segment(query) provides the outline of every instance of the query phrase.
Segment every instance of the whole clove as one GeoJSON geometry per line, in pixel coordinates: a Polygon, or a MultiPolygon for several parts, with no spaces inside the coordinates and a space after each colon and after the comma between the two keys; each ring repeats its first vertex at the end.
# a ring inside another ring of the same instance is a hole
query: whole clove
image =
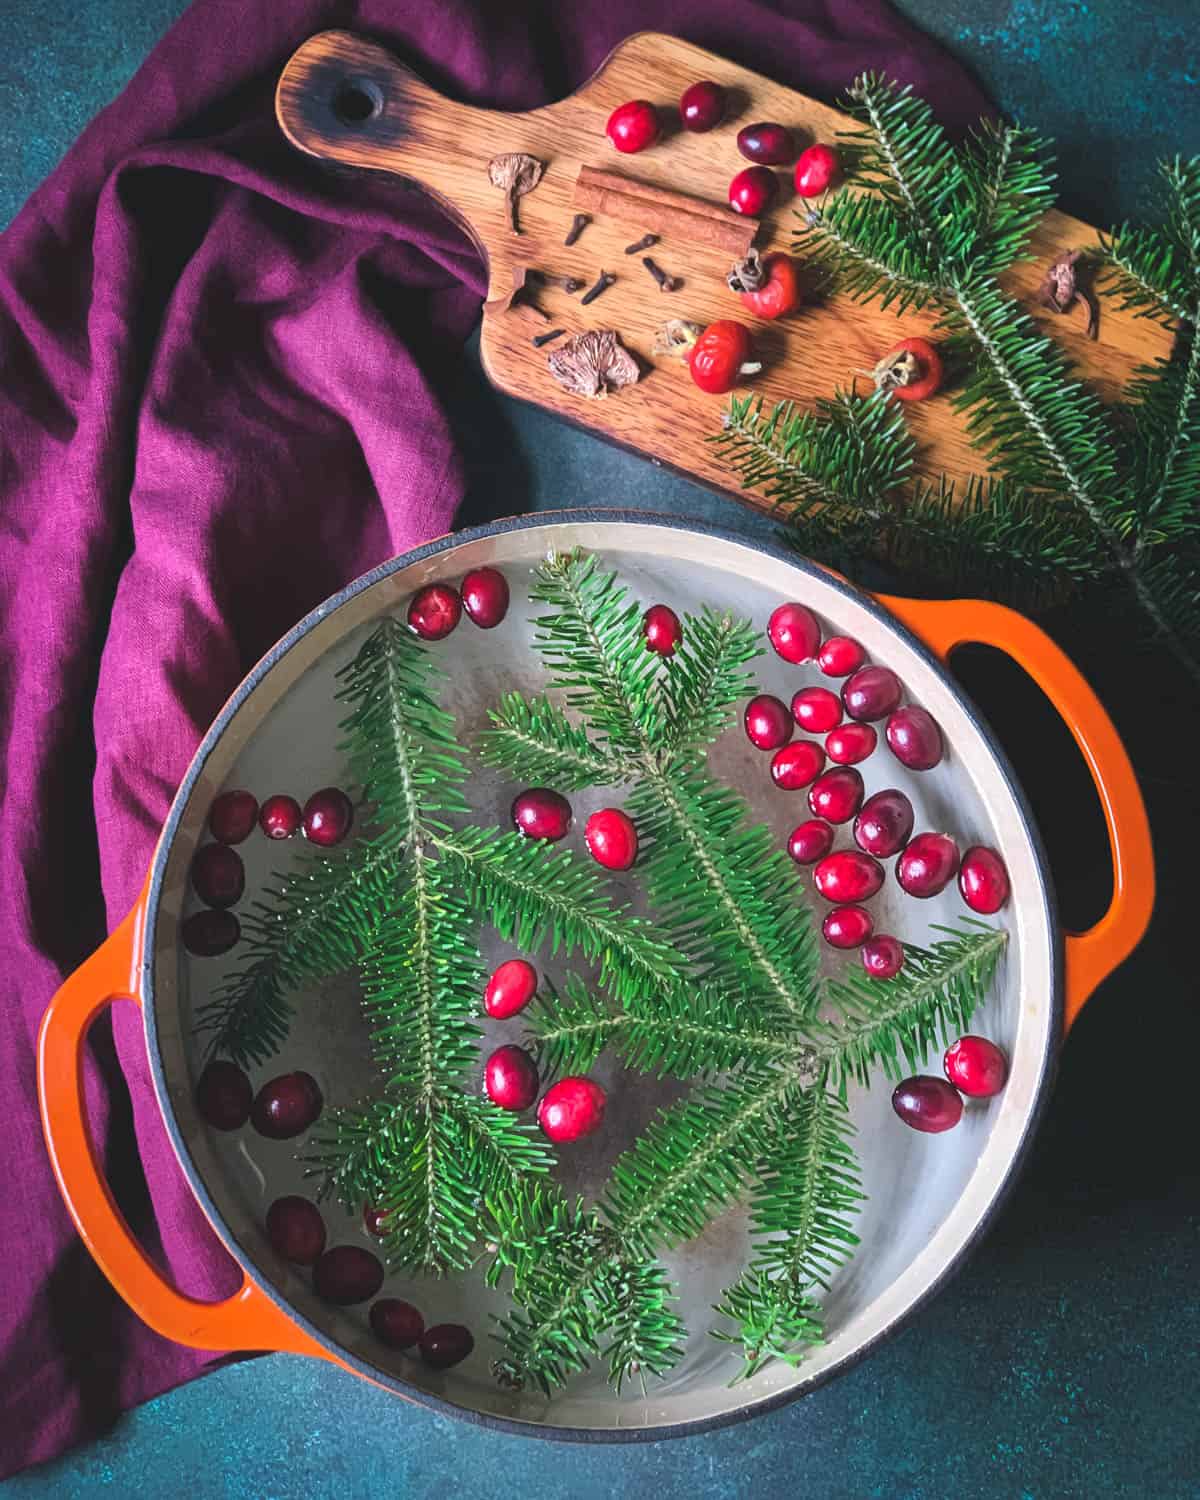
{"type": "Polygon", "coordinates": [[[636,254],[657,244],[659,240],[658,234],[648,233],[638,240],[626,247],[624,253],[628,255],[636,254]]]}
{"type": "Polygon", "coordinates": [[[576,213],[574,217],[570,228],[564,240],[564,245],[569,246],[574,245],[587,225],[591,222],[591,216],[585,213],[576,213]]]}
{"type": "Polygon", "coordinates": [[[665,272],[650,256],[642,258],[642,264],[655,280],[661,292],[674,292],[680,284],[679,280],[665,272]]]}
{"type": "Polygon", "coordinates": [[[539,348],[562,336],[566,331],[562,328],[556,328],[534,337],[531,341],[534,347],[539,348]]]}
{"type": "Polygon", "coordinates": [[[602,271],[598,280],[584,295],[581,299],[581,305],[588,305],[601,295],[617,279],[615,274],[602,271]]]}

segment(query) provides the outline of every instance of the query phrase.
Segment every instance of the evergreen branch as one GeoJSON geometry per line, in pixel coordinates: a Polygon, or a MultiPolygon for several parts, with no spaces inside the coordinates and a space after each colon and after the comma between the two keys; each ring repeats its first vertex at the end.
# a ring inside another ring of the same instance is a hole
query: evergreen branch
{"type": "Polygon", "coordinates": [[[1115,525],[1134,538],[1137,551],[1179,538],[1195,537],[1197,529],[1197,496],[1200,492],[1200,333],[1190,329],[1179,335],[1171,358],[1141,370],[1129,389],[1135,437],[1130,457],[1128,486],[1123,486],[1113,504],[1115,525]]]}
{"type": "Polygon", "coordinates": [[[1031,130],[983,119],[969,137],[963,155],[963,169],[975,203],[974,252],[993,274],[999,274],[1021,257],[1037,224],[1053,203],[1054,165],[1050,145],[1031,130]]]}
{"type": "Polygon", "coordinates": [[[761,1271],[748,1270],[724,1292],[715,1312],[735,1324],[736,1332],[731,1334],[718,1327],[712,1335],[721,1342],[739,1345],[743,1356],[743,1368],[734,1379],[748,1379],[777,1359],[794,1366],[800,1363],[804,1350],[822,1342],[822,1326],[819,1305],[814,1297],[794,1290],[761,1271]]]}
{"type": "Polygon", "coordinates": [[[706,605],[699,616],[685,615],[682,639],[660,684],[660,723],[651,732],[652,742],[663,751],[697,750],[717,737],[728,724],[730,707],[753,690],[753,677],[744,670],[747,663],[761,654],[757,632],[748,620],[739,620],[728,612],[718,613],[706,605]]]}
{"type": "Polygon", "coordinates": [[[601,1280],[600,1320],[608,1327],[611,1341],[603,1353],[609,1365],[609,1378],[619,1396],[623,1383],[636,1375],[645,1394],[645,1374],[662,1376],[683,1357],[686,1328],[672,1305],[675,1296],[663,1268],[655,1261],[616,1262],[610,1274],[601,1280]]]}
{"type": "Polygon", "coordinates": [[[796,216],[801,223],[793,250],[804,250],[806,237],[819,233],[824,262],[837,273],[839,288],[860,302],[878,297],[884,309],[895,303],[897,312],[918,311],[937,299],[939,292],[937,268],[920,246],[914,245],[906,224],[892,205],[876,197],[845,191],[836,194],[819,210],[811,206],[796,216]]]}
{"type": "Polygon", "coordinates": [[[1192,286],[1195,291],[1196,276],[1200,271],[1200,157],[1185,159],[1178,156],[1159,164],[1159,171],[1164,183],[1167,206],[1167,232],[1192,271],[1192,286]]]}
{"type": "Polygon", "coordinates": [[[482,732],[477,743],[482,761],[530,785],[548,784],[566,790],[578,790],[592,786],[617,784],[626,778],[621,763],[592,744],[585,731],[572,724],[560,708],[543,695],[524,699],[519,692],[508,692],[501,697],[498,709],[488,710],[493,728],[482,732]]]}
{"type": "Polygon", "coordinates": [[[1109,236],[1101,235],[1097,282],[1098,289],[1117,298],[1120,309],[1133,311],[1136,316],[1164,323],[1195,323],[1197,316],[1195,281],[1176,246],[1152,229],[1136,228],[1127,224],[1114,229],[1109,236]]]}

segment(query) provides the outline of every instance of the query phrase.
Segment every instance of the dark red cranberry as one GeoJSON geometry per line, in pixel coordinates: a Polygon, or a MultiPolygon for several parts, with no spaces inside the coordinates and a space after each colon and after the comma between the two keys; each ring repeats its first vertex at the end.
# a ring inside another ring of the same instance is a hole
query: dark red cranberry
{"type": "Polygon", "coordinates": [[[218,956],[230,950],[240,938],[240,924],[235,914],[226,910],[205,909],[197,912],[186,918],[181,925],[181,935],[185,948],[195,956],[204,957],[218,956]]]}
{"type": "Polygon", "coordinates": [[[276,1199],[267,1210],[266,1227],[269,1241],[278,1254],[292,1263],[305,1266],[314,1264],[326,1247],[326,1231],[320,1211],[314,1203],[300,1196],[290,1195],[276,1199]]]}
{"type": "Polygon", "coordinates": [[[823,144],[815,144],[804,151],[797,161],[794,174],[795,187],[798,194],[806,198],[816,197],[828,190],[838,170],[838,157],[833,148],[823,144]]]}
{"type": "Polygon", "coordinates": [[[853,832],[855,841],[863,851],[878,858],[886,858],[898,853],[911,837],[914,821],[913,807],[907,796],[897,789],[889,788],[876,793],[866,800],[855,821],[853,832]]]}
{"type": "Polygon", "coordinates": [[[606,126],[606,133],[617,150],[627,154],[639,152],[653,144],[659,137],[661,126],[654,105],[648,101],[639,99],[626,102],[612,112],[606,126]]]}
{"type": "Polygon", "coordinates": [[[538,977],[534,966],[522,959],[510,959],[500,964],[489,978],[484,995],[484,1008],[487,1014],[496,1019],[506,1019],[520,1012],[532,999],[537,989],[538,977]]]}
{"type": "Polygon", "coordinates": [[[196,1104],[199,1113],[206,1123],[218,1130],[231,1131],[243,1127],[250,1116],[253,1100],[253,1090],[248,1076],[231,1061],[218,1059],[209,1062],[201,1073],[196,1089],[196,1104]]]}
{"type": "Polygon", "coordinates": [[[407,613],[408,627],[423,640],[440,640],[449,635],[458,624],[461,617],[462,603],[458,591],[448,584],[432,584],[418,591],[410,602],[407,613]]]}
{"type": "Polygon", "coordinates": [[[532,788],[516,796],[511,807],[511,816],[516,829],[527,838],[555,842],[566,836],[572,822],[572,812],[567,799],[555,791],[545,788],[532,788]]]}
{"type": "Polygon", "coordinates": [[[866,660],[866,653],[860,644],[851,638],[842,636],[834,636],[828,638],[822,645],[817,656],[818,666],[827,676],[838,677],[847,676],[860,668],[866,660]]]}
{"type": "Polygon", "coordinates": [[[824,773],[809,789],[808,798],[811,811],[818,817],[835,824],[845,823],[856,814],[862,803],[864,788],[862,776],[854,767],[837,767],[824,773]]]}
{"type": "Polygon", "coordinates": [[[842,698],[849,716],[857,721],[872,721],[885,718],[899,706],[902,691],[901,684],[895,673],[888,668],[880,666],[864,666],[853,673],[843,685],[842,698]]]}
{"type": "Polygon", "coordinates": [[[772,205],[778,193],[778,178],[768,167],[754,166],[739,172],[730,183],[728,198],[729,204],[737,213],[753,217],[760,216],[772,205]]]}
{"type": "Polygon", "coordinates": [[[462,606],[475,625],[483,629],[490,629],[500,624],[507,614],[510,600],[509,586],[502,572],[492,567],[485,567],[469,571],[462,581],[461,592],[462,606]]]}
{"type": "Polygon", "coordinates": [[[868,758],[875,750],[877,743],[876,731],[868,724],[854,723],[837,727],[827,735],[825,743],[829,758],[836,763],[846,765],[856,764],[868,758]]]}
{"type": "Polygon", "coordinates": [[[915,705],[908,705],[893,712],[887,722],[885,734],[889,747],[897,759],[909,769],[922,771],[931,769],[939,763],[943,754],[943,743],[940,731],[933,717],[924,709],[915,705]]]}
{"type": "Polygon", "coordinates": [[[550,1140],[560,1143],[572,1142],[595,1132],[603,1122],[607,1097],[600,1085],[585,1076],[570,1076],[560,1080],[545,1093],[538,1107],[538,1121],[543,1131],[550,1140]]]}
{"type": "Polygon", "coordinates": [[[638,852],[638,838],[635,824],[622,810],[607,807],[589,816],[585,828],[585,843],[594,860],[605,868],[617,871],[629,870],[636,861],[638,852]]]}
{"type": "Polygon", "coordinates": [[[736,142],[739,152],[750,161],[767,166],[788,164],[795,159],[796,151],[791,131],[781,124],[770,122],[760,122],[743,127],[737,134],[736,142]]]}
{"type": "Polygon", "coordinates": [[[775,750],[788,742],[793,732],[793,721],[786,705],[778,698],[769,694],[760,694],[750,700],[744,712],[744,726],[747,737],[756,748],[765,751],[775,750]]]}
{"type": "Polygon", "coordinates": [[[808,786],[825,767],[825,752],[819,744],[806,740],[797,740],[779,749],[772,758],[770,770],[775,785],[784,790],[795,790],[808,786]]]}
{"type": "Polygon", "coordinates": [[[842,850],[828,855],[817,864],[813,876],[815,888],[824,899],[838,904],[855,903],[868,899],[876,894],[883,884],[884,871],[881,865],[869,855],[857,850],[842,850]]]}
{"type": "Polygon", "coordinates": [[[913,1129],[926,1133],[940,1133],[958,1124],[963,1110],[962,1099],[956,1090],[946,1081],[930,1075],[921,1075],[906,1080],[897,1085],[892,1096],[893,1108],[901,1120],[913,1129]]]}
{"type": "Polygon", "coordinates": [[[263,833],[270,839],[281,840],[293,837],[301,828],[303,816],[299,803],[292,797],[285,794],[276,794],[266,799],[262,804],[259,815],[259,825],[263,833]]]}
{"type": "Polygon", "coordinates": [[[680,119],[684,128],[693,133],[704,133],[716,127],[724,117],[727,102],[725,89],[714,81],[703,80],[690,85],[681,96],[679,106],[680,119]]]}
{"type": "Polygon", "coordinates": [[[232,790],[221,794],[213,801],[209,816],[209,827],[214,839],[225,845],[240,844],[253,830],[258,813],[258,802],[251,792],[243,790],[232,790]]]}
{"type": "Polygon", "coordinates": [[[354,813],[353,804],[344,792],[334,787],[328,787],[315,792],[305,803],[302,815],[302,826],[305,837],[312,843],[321,847],[332,847],[341,842],[347,835],[352,825],[354,813]]]}
{"type": "Polygon", "coordinates": [[[310,1127],[322,1112],[323,1098],[315,1079],[307,1072],[298,1071],[278,1076],[263,1084],[255,1097],[251,1114],[251,1122],[258,1133],[270,1139],[280,1140],[292,1138],[310,1127]]]}
{"type": "Polygon", "coordinates": [[[473,1336],[465,1326],[453,1324],[439,1324],[431,1327],[425,1331],[420,1340],[420,1354],[425,1363],[435,1369],[444,1369],[452,1367],[468,1357],[474,1347],[473,1336]]]}
{"type": "Polygon", "coordinates": [[[860,955],[867,976],[874,979],[890,979],[900,972],[904,962],[904,950],[901,941],[888,934],[875,934],[863,944],[860,955]]]}
{"type": "Polygon", "coordinates": [[[772,613],[768,623],[768,638],[775,652],[786,662],[797,664],[813,659],[819,649],[821,637],[820,625],[812,612],[800,603],[790,602],[779,605],[772,613]]]}
{"type": "Polygon", "coordinates": [[[413,1305],[400,1299],[382,1298],[373,1303],[369,1312],[369,1321],[373,1332],[380,1342],[394,1349],[407,1349],[418,1343],[425,1331],[423,1317],[413,1305]]]}
{"type": "Polygon", "coordinates": [[[921,899],[929,898],[940,893],[954,876],[959,866],[959,853],[954,840],[948,834],[927,832],[918,835],[910,841],[898,858],[896,865],[896,880],[908,894],[921,899]]]}
{"type": "Polygon", "coordinates": [[[486,1061],[484,1073],[484,1086],[488,1096],[500,1109],[517,1112],[527,1109],[536,1100],[539,1083],[538,1069],[529,1053],[519,1046],[509,1044],[497,1048],[486,1061]]]}
{"type": "Polygon", "coordinates": [[[664,604],[658,604],[648,607],[643,616],[643,631],[647,649],[663,657],[668,657],[674,654],[682,639],[683,632],[680,620],[674,611],[664,604]]]}
{"type": "Polygon", "coordinates": [[[972,846],[964,852],[958,875],[959,890],[964,901],[970,909],[981,914],[995,914],[1006,904],[1010,893],[1010,883],[1006,867],[999,853],[984,846],[972,846]]]}
{"type": "Polygon", "coordinates": [[[826,855],[832,847],[835,836],[834,829],[827,823],[819,819],[811,819],[797,826],[789,836],[787,847],[789,855],[799,864],[812,864],[826,855]]]}
{"type": "Polygon", "coordinates": [[[842,704],[840,698],[832,691],[822,687],[814,686],[799,690],[793,697],[791,705],[793,717],[800,728],[811,733],[824,733],[835,728],[842,720],[842,704]]]}
{"type": "Polygon", "coordinates": [[[851,949],[859,946],[871,936],[873,920],[869,912],[860,906],[845,905],[833,908],[825,917],[822,924],[822,936],[829,945],[839,949],[851,949]]]}
{"type": "Polygon", "coordinates": [[[364,1247],[342,1244],[327,1251],[314,1263],[313,1285],[317,1295],[326,1301],[343,1307],[368,1300],[378,1292],[384,1280],[384,1267],[375,1255],[364,1247]]]}
{"type": "Polygon", "coordinates": [[[999,1093],[1005,1085],[1008,1072],[1007,1058],[1002,1050],[991,1040],[975,1035],[967,1035],[956,1041],[944,1054],[943,1064],[947,1079],[961,1092],[971,1097],[990,1097],[999,1093]]]}
{"type": "Polygon", "coordinates": [[[236,851],[223,844],[214,843],[200,847],[193,859],[191,869],[192,885],[200,899],[212,908],[226,908],[235,904],[243,894],[245,886],[245,872],[243,863],[236,851]]]}
{"type": "Polygon", "coordinates": [[[368,1233],[377,1238],[382,1238],[386,1235],[388,1214],[386,1209],[378,1205],[365,1204],[363,1211],[363,1221],[364,1227],[368,1233]]]}

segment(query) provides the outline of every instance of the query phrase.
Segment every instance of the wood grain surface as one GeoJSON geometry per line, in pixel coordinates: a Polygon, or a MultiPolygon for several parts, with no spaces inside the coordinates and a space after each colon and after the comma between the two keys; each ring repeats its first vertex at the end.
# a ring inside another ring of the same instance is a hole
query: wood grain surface
{"type": "MultiPolygon", "coordinates": [[[[707,441],[717,430],[727,398],[700,393],[682,361],[652,354],[655,330],[667,317],[685,317],[702,324],[731,317],[749,325],[764,370],[745,387],[773,400],[811,401],[861,377],[899,338],[927,330],[933,318],[911,313],[901,317],[836,296],[813,302],[775,324],[755,319],[725,285],[731,254],[668,231],[650,253],[682,285],[663,294],[635,256],[623,252],[649,226],[598,211],[572,247],[565,246],[581,166],[599,168],[724,207],[730,178],[748,164],[736,150],[736,131],[755,120],[776,120],[794,129],[800,146],[834,139],[849,123],[842,113],[673,36],[643,32],[622,42],[587,83],[572,96],[531,112],[507,113],[461,105],[437,93],[387,51],[348,32],[330,31],[312,37],[290,58],[277,87],[279,125],[294,146],[324,161],[397,174],[423,186],[457,219],[485,256],[489,269],[489,299],[505,300],[520,265],[593,284],[603,268],[618,280],[590,305],[552,285],[534,293],[550,323],[521,308],[485,310],[481,344],[484,367],[497,387],[743,500],[735,475],[707,441]],[[535,348],[530,340],[550,327],[616,329],[645,371],[639,383],[601,399],[585,399],[559,388],[547,369],[548,348],[535,348]],[[658,105],[665,131],[656,145],[634,156],[617,154],[603,131],[611,110],[635,97],[658,105]],[[546,164],[539,186],[519,200],[520,235],[509,228],[503,194],[489,183],[487,163],[500,152],[528,152],[546,164]],[[724,123],[707,134],[686,133],[678,124],[677,98],[690,83],[708,77],[726,86],[732,100],[724,123]]],[[[1088,341],[1081,307],[1061,316],[1037,307],[1035,295],[1046,264],[1061,252],[1095,243],[1095,229],[1055,210],[1033,236],[1034,261],[1013,267],[1007,285],[1068,352],[1104,400],[1113,400],[1136,366],[1170,352],[1171,332],[1104,304],[1098,342],[1088,341]]],[[[948,400],[908,408],[921,472],[961,477],[986,469],[948,400]]],[[[790,250],[795,224],[790,168],[778,168],[781,196],[755,240],[761,250],[790,250]]]]}

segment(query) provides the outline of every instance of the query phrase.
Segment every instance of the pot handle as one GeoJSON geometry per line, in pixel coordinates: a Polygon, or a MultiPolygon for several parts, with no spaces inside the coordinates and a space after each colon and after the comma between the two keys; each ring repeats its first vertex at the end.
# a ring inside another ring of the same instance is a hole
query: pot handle
{"type": "Polygon", "coordinates": [[[1022,614],[998,604],[977,600],[928,601],[880,595],[876,599],[944,661],[962,643],[983,643],[1003,651],[1019,664],[1042,689],[1063,718],[1087,764],[1104,813],[1112,858],[1114,889],[1108,910],[1090,930],[1065,937],[1065,1027],[1069,1029],[1093,990],[1131,954],[1148,927],[1154,903],[1155,875],[1149,823],[1133,767],[1111,719],[1080,672],[1048,635],[1022,614]]]}
{"type": "Polygon", "coordinates": [[[248,1277],[232,1297],[213,1303],[196,1300],[173,1288],[138,1243],[105,1182],[88,1130],[82,1063],[85,1038],[92,1022],[107,1005],[124,1000],[141,1005],[139,979],[147,895],[145,890],[132,911],[99,949],[65,981],[50,1003],[41,1024],[38,1047],[38,1086],[43,1130],[54,1174],[81,1239],[116,1290],[146,1324],[164,1337],[199,1350],[282,1351],[324,1356],[327,1352],[291,1321],[248,1277]]]}

